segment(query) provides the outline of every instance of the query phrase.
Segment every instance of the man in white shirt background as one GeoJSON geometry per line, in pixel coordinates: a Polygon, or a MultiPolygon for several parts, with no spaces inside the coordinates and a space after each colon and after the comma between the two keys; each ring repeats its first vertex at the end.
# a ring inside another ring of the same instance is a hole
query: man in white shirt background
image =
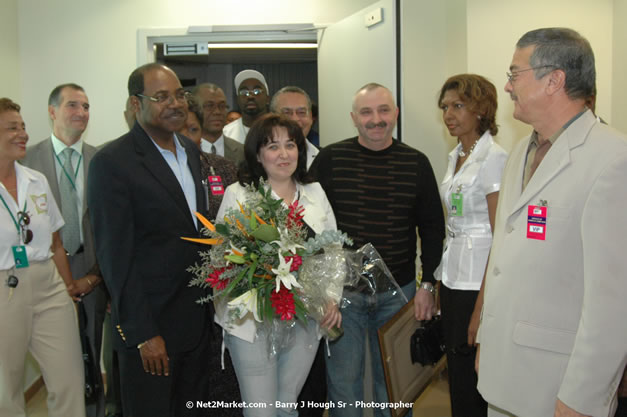
{"type": "Polygon", "coordinates": [[[239,109],[242,113],[242,117],[229,124],[224,127],[224,134],[229,137],[234,139],[243,144],[251,125],[260,117],[268,112],[268,107],[270,100],[268,85],[263,74],[255,70],[250,69],[246,69],[237,74],[234,81],[239,109]]]}
{"type": "Polygon", "coordinates": [[[312,103],[308,94],[301,88],[294,86],[286,86],[277,91],[272,98],[270,106],[272,112],[282,114],[297,122],[301,128],[306,141],[307,149],[307,167],[308,170],[319,151],[307,138],[313,124],[312,109],[312,103]]]}

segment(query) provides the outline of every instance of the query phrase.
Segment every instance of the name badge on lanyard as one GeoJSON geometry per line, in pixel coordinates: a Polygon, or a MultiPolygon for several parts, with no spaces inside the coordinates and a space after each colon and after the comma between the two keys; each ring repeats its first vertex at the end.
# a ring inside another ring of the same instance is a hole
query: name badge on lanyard
{"type": "Polygon", "coordinates": [[[26,251],[26,247],[23,245],[19,245],[17,246],[12,246],[12,250],[14,258],[15,266],[16,269],[28,267],[29,264],[26,251]]]}
{"type": "Polygon", "coordinates": [[[542,240],[546,240],[546,230],[547,210],[546,206],[529,205],[528,208],[527,236],[527,238],[531,239],[542,240]]]}
{"type": "Polygon", "coordinates": [[[455,193],[451,193],[451,206],[450,215],[453,216],[463,216],[463,194],[459,192],[455,193]]]}
{"type": "Polygon", "coordinates": [[[224,187],[222,181],[221,176],[217,175],[211,175],[208,177],[209,187],[212,194],[213,195],[223,195],[224,193],[224,187]]]}

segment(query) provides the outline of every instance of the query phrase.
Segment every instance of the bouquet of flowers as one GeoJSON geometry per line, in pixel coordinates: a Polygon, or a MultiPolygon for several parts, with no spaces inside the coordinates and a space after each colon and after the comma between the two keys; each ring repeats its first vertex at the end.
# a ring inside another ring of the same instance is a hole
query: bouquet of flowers
{"type": "MultiPolygon", "coordinates": [[[[200,214],[196,214],[205,227],[202,233],[208,237],[203,239],[183,238],[191,241],[212,245],[211,249],[201,253],[202,264],[188,268],[195,275],[189,284],[213,289],[213,294],[202,298],[199,302],[207,302],[217,298],[227,301],[230,317],[239,319],[251,312],[257,322],[266,322],[274,320],[289,321],[295,318],[306,322],[310,310],[320,310],[320,304],[326,301],[316,296],[314,301],[307,295],[299,277],[299,270],[306,259],[326,249],[341,248],[344,243],[353,244],[346,234],[339,231],[326,231],[306,241],[307,231],[302,219],[304,210],[296,200],[288,206],[273,198],[271,189],[262,180],[257,189],[252,185],[247,186],[245,202],[238,202],[239,208],[231,208],[225,214],[223,223],[212,224],[200,214]]],[[[343,288],[345,273],[316,277],[319,287],[343,288]]]]}

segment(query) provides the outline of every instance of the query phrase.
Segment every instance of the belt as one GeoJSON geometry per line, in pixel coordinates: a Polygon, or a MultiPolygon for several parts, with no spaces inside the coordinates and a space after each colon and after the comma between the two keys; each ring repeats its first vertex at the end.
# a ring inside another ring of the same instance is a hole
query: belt
{"type": "Polygon", "coordinates": [[[448,224],[446,228],[448,236],[452,238],[459,237],[466,237],[487,235],[491,235],[491,229],[489,225],[466,225],[463,229],[459,230],[453,230],[448,224]]]}

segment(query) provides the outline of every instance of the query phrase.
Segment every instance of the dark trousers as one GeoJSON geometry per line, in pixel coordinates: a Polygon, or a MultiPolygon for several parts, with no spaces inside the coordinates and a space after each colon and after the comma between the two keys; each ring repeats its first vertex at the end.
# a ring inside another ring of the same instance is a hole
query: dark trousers
{"type": "MultiPolygon", "coordinates": [[[[94,362],[94,369],[96,381],[98,387],[93,399],[86,404],[86,417],[105,417],[105,394],[100,363],[103,329],[103,325],[105,317],[107,298],[106,292],[103,285],[98,285],[88,294],[81,299],[86,313],[86,321],[85,334],[88,340],[94,362]]],[[[93,265],[86,265],[85,253],[82,252],[68,257],[73,279],[81,279],[93,265]]]]}
{"type": "Polygon", "coordinates": [[[618,400],[618,407],[616,411],[615,417],[627,417],[627,397],[619,397],[618,400]]]}
{"type": "Polygon", "coordinates": [[[467,345],[467,332],[470,319],[479,291],[452,290],[441,284],[440,296],[442,313],[442,326],[446,349],[449,385],[452,413],[452,417],[487,417],[487,404],[480,394],[477,389],[477,375],[474,368],[476,349],[467,345]]]}
{"type": "Polygon", "coordinates": [[[214,415],[209,411],[218,411],[195,406],[199,400],[205,402],[212,400],[209,389],[209,363],[207,359],[209,354],[209,332],[205,329],[199,343],[192,351],[174,354],[168,352],[170,376],[154,376],[144,371],[138,348],[117,349],[118,354],[121,378],[123,412],[125,417],[188,417],[214,415]],[[191,401],[191,407],[187,406],[191,401]]]}
{"type": "Polygon", "coordinates": [[[325,339],[321,339],[317,353],[306,381],[298,398],[299,411],[299,417],[322,417],[324,411],[324,407],[306,407],[309,402],[320,404],[325,403],[327,395],[325,353],[326,345],[325,339]],[[301,403],[306,406],[300,407],[301,403]]]}
{"type": "Polygon", "coordinates": [[[112,337],[118,337],[117,332],[114,332],[110,313],[107,313],[105,318],[103,338],[103,359],[106,375],[106,393],[105,400],[107,415],[122,415],[122,404],[120,382],[120,376],[118,354],[113,348],[112,337]]]}

